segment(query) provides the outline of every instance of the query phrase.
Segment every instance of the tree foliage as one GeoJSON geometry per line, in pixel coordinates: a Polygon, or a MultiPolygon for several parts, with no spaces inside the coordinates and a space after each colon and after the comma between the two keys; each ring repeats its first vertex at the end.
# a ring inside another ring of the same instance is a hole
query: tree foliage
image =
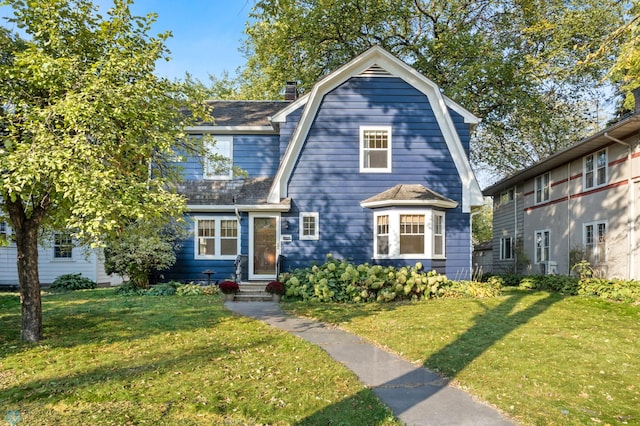
{"type": "Polygon", "coordinates": [[[244,48],[249,63],[240,78],[245,82],[242,92],[270,98],[279,96],[286,80],[297,80],[302,91],[308,90],[319,79],[373,45],[380,45],[408,63],[442,87],[447,94],[483,119],[474,148],[476,163],[503,174],[525,166],[577,140],[588,127],[589,121],[582,117],[585,106],[581,100],[600,86],[600,80],[610,64],[611,57],[601,57],[586,64],[584,60],[620,22],[625,4],[614,0],[547,1],[471,0],[425,1],[421,0],[261,0],[256,2],[252,15],[253,20],[246,30],[248,36],[244,48]]]}
{"type": "Polygon", "coordinates": [[[473,211],[472,226],[472,242],[474,245],[492,240],[493,234],[493,203],[491,197],[486,197],[483,205],[473,211]]]}
{"type": "Polygon", "coordinates": [[[40,340],[42,331],[37,255],[38,236],[43,229],[70,229],[77,240],[97,246],[108,236],[120,233],[125,224],[146,218],[152,220],[180,215],[185,200],[168,190],[178,175],[173,167],[177,152],[201,152],[198,138],[182,138],[181,130],[187,123],[207,116],[203,97],[190,85],[173,82],[153,74],[156,60],[168,59],[164,42],[171,34],[148,35],[155,16],[137,17],[130,14],[130,0],[116,0],[104,17],[89,0],[4,0],[3,4],[11,7],[14,14],[9,21],[21,31],[21,37],[3,28],[0,32],[0,106],[0,192],[2,210],[7,216],[14,231],[18,253],[18,269],[22,302],[22,337],[30,342],[40,340]],[[188,115],[182,114],[186,107],[192,112],[188,115]]]}

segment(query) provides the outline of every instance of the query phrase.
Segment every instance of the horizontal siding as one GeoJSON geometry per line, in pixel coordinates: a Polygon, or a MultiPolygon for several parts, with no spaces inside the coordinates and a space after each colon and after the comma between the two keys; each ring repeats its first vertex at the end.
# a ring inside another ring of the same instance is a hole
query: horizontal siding
{"type": "Polygon", "coordinates": [[[302,106],[288,115],[285,123],[281,123],[280,128],[279,155],[280,160],[284,155],[291,139],[291,137],[301,117],[303,110],[302,106]]]}
{"type": "MultiPolygon", "coordinates": [[[[414,184],[418,183],[460,202],[462,194],[462,185],[442,134],[427,98],[402,80],[394,78],[353,78],[326,95],[318,111],[290,180],[288,193],[293,201],[292,211],[287,216],[292,224],[288,233],[293,235],[294,241],[283,244],[283,252],[287,257],[287,267],[305,266],[314,261],[323,262],[327,253],[358,262],[371,262],[373,239],[372,229],[373,211],[360,207],[359,202],[400,183],[414,184]],[[390,125],[392,129],[392,173],[359,173],[359,129],[361,125],[390,125]],[[319,212],[320,241],[298,241],[298,211],[319,212]]],[[[459,208],[446,211],[447,260],[441,269],[449,274],[468,273],[470,261],[468,214],[463,214],[459,208]]],[[[428,259],[424,259],[425,267],[432,264],[428,259]]],[[[396,262],[414,264],[416,260],[396,262]]]]}

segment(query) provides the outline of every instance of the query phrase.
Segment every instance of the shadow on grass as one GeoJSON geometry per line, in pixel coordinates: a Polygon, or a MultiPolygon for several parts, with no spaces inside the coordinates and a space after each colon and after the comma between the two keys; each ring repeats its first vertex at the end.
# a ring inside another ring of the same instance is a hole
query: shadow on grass
{"type": "Polygon", "coordinates": [[[475,323],[453,342],[442,348],[428,358],[423,365],[437,370],[449,378],[453,378],[479,356],[510,333],[544,312],[557,302],[562,300],[563,296],[554,293],[550,293],[533,303],[525,306],[523,299],[533,294],[522,291],[513,293],[497,306],[478,314],[474,319],[475,323]],[[519,309],[521,303],[523,309],[519,309]]]}
{"type": "Polygon", "coordinates": [[[381,404],[373,392],[369,389],[365,389],[360,392],[331,405],[315,413],[296,423],[297,426],[311,426],[324,425],[328,426],[337,425],[372,425],[382,424],[394,418],[393,415],[381,404]]]}

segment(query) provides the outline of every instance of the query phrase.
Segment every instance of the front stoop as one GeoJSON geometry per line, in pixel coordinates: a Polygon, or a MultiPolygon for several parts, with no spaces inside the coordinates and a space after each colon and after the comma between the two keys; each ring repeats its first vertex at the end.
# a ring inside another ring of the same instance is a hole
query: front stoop
{"type": "Polygon", "coordinates": [[[234,301],[239,302],[264,301],[273,301],[272,295],[266,292],[265,288],[268,282],[246,282],[239,284],[240,289],[238,293],[235,294],[234,301]]]}

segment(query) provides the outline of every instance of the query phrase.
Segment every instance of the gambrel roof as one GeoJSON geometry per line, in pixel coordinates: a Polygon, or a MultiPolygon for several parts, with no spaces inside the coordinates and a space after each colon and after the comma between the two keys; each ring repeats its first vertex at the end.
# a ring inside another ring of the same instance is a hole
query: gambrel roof
{"type": "Polygon", "coordinates": [[[285,153],[272,185],[268,199],[273,204],[288,196],[287,185],[320,105],[324,96],[329,92],[352,77],[365,74],[372,71],[400,78],[427,96],[456,168],[462,182],[462,211],[469,212],[471,207],[483,204],[482,194],[449,112],[449,108],[462,116],[467,124],[477,124],[479,119],[458,104],[443,96],[438,86],[432,81],[379,46],[374,46],[362,54],[316,83],[310,92],[293,103],[274,116],[272,121],[276,123],[283,122],[287,115],[303,105],[304,110],[285,153]]]}

